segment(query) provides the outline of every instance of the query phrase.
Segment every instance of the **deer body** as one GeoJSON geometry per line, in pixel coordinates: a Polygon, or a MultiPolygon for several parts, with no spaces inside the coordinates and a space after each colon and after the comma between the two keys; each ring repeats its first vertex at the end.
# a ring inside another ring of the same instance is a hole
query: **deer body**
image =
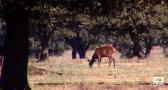
{"type": "Polygon", "coordinates": [[[109,65],[110,67],[112,60],[114,64],[114,69],[115,67],[115,60],[113,56],[111,55],[114,53],[115,49],[112,47],[108,46],[104,46],[104,47],[97,48],[94,53],[91,60],[88,59],[89,63],[89,65],[91,68],[93,64],[96,60],[97,58],[98,60],[98,65],[100,68],[100,63],[102,58],[104,57],[108,57],[109,61],[109,65]]]}

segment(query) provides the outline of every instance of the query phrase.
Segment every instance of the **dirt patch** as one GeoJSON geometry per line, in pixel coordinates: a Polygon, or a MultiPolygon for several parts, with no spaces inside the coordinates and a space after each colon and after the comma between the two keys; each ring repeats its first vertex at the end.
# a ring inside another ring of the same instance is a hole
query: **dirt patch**
{"type": "Polygon", "coordinates": [[[43,69],[33,66],[29,66],[28,71],[29,71],[28,74],[31,75],[42,75],[46,73],[48,71],[44,69],[43,69]]]}
{"type": "Polygon", "coordinates": [[[41,86],[48,85],[48,86],[52,86],[63,85],[63,83],[37,83],[33,85],[41,86]]]}

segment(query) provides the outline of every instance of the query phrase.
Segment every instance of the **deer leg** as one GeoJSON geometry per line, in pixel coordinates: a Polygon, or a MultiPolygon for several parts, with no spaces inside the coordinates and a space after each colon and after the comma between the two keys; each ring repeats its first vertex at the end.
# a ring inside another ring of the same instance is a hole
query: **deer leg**
{"type": "Polygon", "coordinates": [[[114,69],[115,67],[115,61],[114,57],[112,57],[114,65],[114,69]]]}
{"type": "Polygon", "coordinates": [[[99,58],[98,61],[98,67],[100,67],[101,58],[99,58]]]}
{"type": "Polygon", "coordinates": [[[109,61],[109,68],[110,66],[112,61],[112,57],[108,57],[109,61]]]}
{"type": "Polygon", "coordinates": [[[100,61],[98,59],[98,67],[100,67],[100,61]]]}

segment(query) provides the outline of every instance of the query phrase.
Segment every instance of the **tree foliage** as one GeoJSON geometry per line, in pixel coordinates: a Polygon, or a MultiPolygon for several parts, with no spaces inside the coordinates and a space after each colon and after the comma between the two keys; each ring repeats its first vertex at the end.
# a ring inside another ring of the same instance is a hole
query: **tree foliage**
{"type": "Polygon", "coordinates": [[[40,51],[41,53],[47,48],[57,52],[58,54],[61,49],[62,54],[67,48],[66,44],[70,46],[75,53],[73,56],[75,57],[76,54],[83,52],[83,55],[80,57],[84,57],[86,52],[90,46],[93,47],[103,44],[113,43],[116,48],[122,53],[124,57],[130,57],[137,56],[142,58],[148,56],[151,50],[153,45],[159,44],[165,48],[166,44],[164,44],[165,40],[163,38],[166,32],[168,24],[167,13],[168,12],[167,7],[167,1],[163,0],[114,0],[116,1],[108,0],[34,0],[36,1],[28,0],[24,0],[20,2],[29,12],[29,18],[30,24],[29,22],[30,32],[29,36],[30,38],[30,49],[34,49],[40,51]],[[59,47],[59,43],[62,43],[63,47],[59,47]],[[130,48],[126,48],[127,45],[130,48]]]}

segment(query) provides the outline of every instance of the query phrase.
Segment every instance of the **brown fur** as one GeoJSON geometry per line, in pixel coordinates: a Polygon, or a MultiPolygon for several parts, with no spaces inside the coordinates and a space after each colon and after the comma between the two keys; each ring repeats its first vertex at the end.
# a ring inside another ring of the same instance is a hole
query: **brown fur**
{"type": "Polygon", "coordinates": [[[110,67],[112,60],[114,64],[114,69],[115,67],[115,60],[113,56],[111,55],[114,53],[115,49],[113,47],[109,46],[105,46],[103,47],[97,48],[94,53],[94,55],[93,55],[91,60],[89,60],[89,65],[91,68],[93,64],[95,61],[95,59],[98,59],[98,65],[100,68],[100,63],[102,58],[104,57],[108,57],[109,61],[109,65],[110,67]]]}

